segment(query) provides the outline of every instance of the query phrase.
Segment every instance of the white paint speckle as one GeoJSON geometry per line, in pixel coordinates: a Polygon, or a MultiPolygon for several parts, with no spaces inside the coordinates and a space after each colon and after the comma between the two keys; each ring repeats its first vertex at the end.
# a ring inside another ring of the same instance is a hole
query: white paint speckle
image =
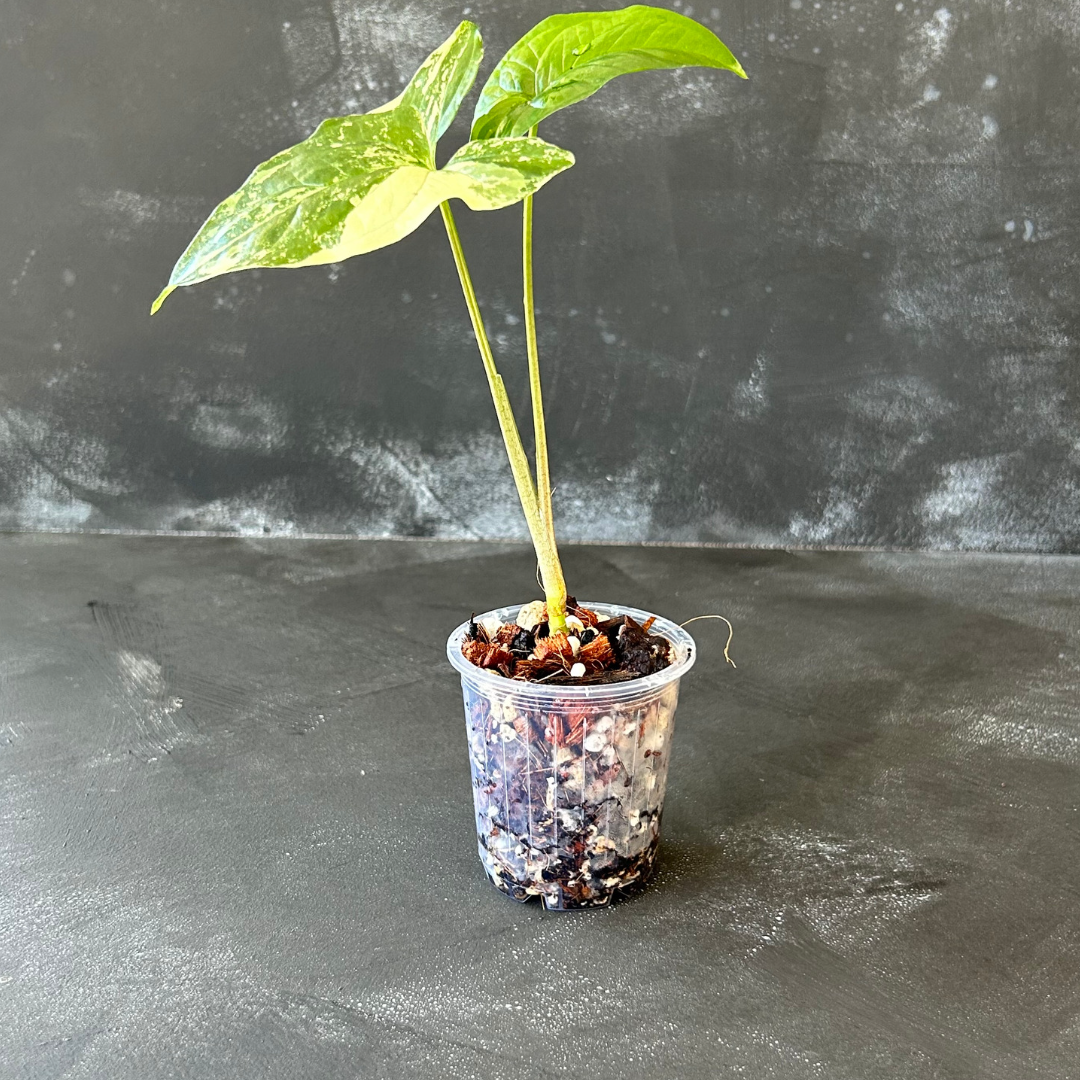
{"type": "Polygon", "coordinates": [[[1024,224],[1024,231],[1022,239],[1025,241],[1031,241],[1034,239],[1035,231],[1035,227],[1034,222],[1029,219],[1025,219],[1024,224]]]}
{"type": "Polygon", "coordinates": [[[996,137],[999,132],[999,126],[996,120],[992,116],[986,115],[982,117],[982,134],[984,139],[992,139],[996,137]]]}
{"type": "MultiPolygon", "coordinates": [[[[918,29],[911,34],[908,40],[908,47],[902,55],[900,61],[901,71],[907,81],[912,83],[926,76],[945,56],[954,28],[952,17],[947,9],[939,8],[930,19],[919,25],[918,29]]],[[[918,15],[920,9],[916,8],[914,14],[918,15]]]]}
{"type": "Polygon", "coordinates": [[[26,276],[30,266],[37,253],[36,249],[31,248],[23,262],[20,270],[16,277],[11,280],[11,296],[17,295],[20,284],[26,276]]]}
{"type": "Polygon", "coordinates": [[[923,100],[927,102],[933,102],[938,101],[941,97],[941,92],[934,84],[929,84],[924,88],[923,95],[923,100]]]}
{"type": "Polygon", "coordinates": [[[835,537],[848,535],[858,527],[859,509],[855,501],[848,495],[834,488],[829,493],[825,507],[815,519],[800,513],[794,515],[788,526],[790,535],[796,540],[803,543],[826,543],[835,542],[835,537]]]}
{"type": "Polygon", "coordinates": [[[997,495],[1005,456],[993,456],[953,462],[942,469],[940,485],[923,501],[922,514],[928,533],[927,540],[930,546],[946,549],[968,548],[985,550],[994,547],[997,531],[1007,527],[997,495]]]}
{"type": "Polygon", "coordinates": [[[995,89],[997,86],[999,81],[997,76],[993,74],[987,74],[983,83],[983,88],[989,90],[995,89]]]}
{"type": "Polygon", "coordinates": [[[927,35],[943,49],[947,41],[953,16],[947,8],[943,7],[936,10],[933,14],[932,21],[927,24],[927,35]]]}
{"type": "MultiPolygon", "coordinates": [[[[156,226],[183,225],[191,229],[205,217],[206,207],[204,200],[197,197],[161,197],[120,189],[105,191],[79,189],[79,200],[93,222],[102,225],[109,241],[124,242],[131,240],[136,233],[156,226]]],[[[113,291],[120,290],[118,284],[113,291]]]]}
{"type": "Polygon", "coordinates": [[[165,691],[165,680],[162,665],[149,656],[128,650],[119,650],[116,655],[117,664],[126,687],[131,693],[141,695],[156,695],[165,691]]]}
{"type": "Polygon", "coordinates": [[[768,384],[768,360],[764,354],[759,354],[755,362],[754,367],[748,378],[736,384],[731,394],[730,400],[732,412],[741,419],[748,420],[763,414],[769,405],[768,384]]]}
{"type": "Polygon", "coordinates": [[[1013,220],[1008,220],[1004,226],[1005,231],[1010,234],[1014,233],[1016,229],[1016,222],[1013,220]]]}
{"type": "MultiPolygon", "coordinates": [[[[894,848],[877,839],[855,839],[804,830],[782,830],[746,823],[714,832],[711,837],[734,861],[755,867],[750,885],[725,883],[723,891],[703,896],[689,917],[703,927],[715,927],[744,940],[749,957],[778,942],[793,940],[791,922],[811,925],[815,934],[832,948],[844,950],[871,937],[877,927],[887,928],[940,898],[936,886],[918,887],[919,882],[944,878],[946,869],[924,856],[894,848]],[[850,882],[842,894],[822,884],[836,879],[839,871],[850,882]]],[[[782,1068],[769,1076],[826,1076],[817,1059],[809,1059],[799,1069],[782,1068]]],[[[739,1075],[766,1075],[756,1069],[738,1070],[739,1075]]]]}
{"type": "Polygon", "coordinates": [[[972,719],[963,731],[964,742],[996,750],[1009,757],[1073,763],[1080,761],[1080,740],[1070,725],[1055,726],[1048,724],[1040,718],[1032,718],[1028,715],[1015,718],[985,713],[972,719]]]}

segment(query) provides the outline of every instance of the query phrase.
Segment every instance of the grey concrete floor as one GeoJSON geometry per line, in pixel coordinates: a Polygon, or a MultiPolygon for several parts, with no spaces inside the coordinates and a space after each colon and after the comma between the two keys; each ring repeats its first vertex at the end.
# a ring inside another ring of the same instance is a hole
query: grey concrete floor
{"type": "Polygon", "coordinates": [[[716,611],[734,620],[736,671],[722,665],[723,624],[695,624],[702,659],[682,686],[659,875],[643,895],[600,912],[554,913],[512,903],[488,885],[476,855],[460,689],[442,653],[446,634],[469,612],[533,597],[533,561],[525,549],[490,545],[25,535],[0,537],[0,1069],[2,1078],[312,1078],[795,1078],[1072,1078],[1080,1074],[1080,749],[1079,560],[1066,558],[601,548],[567,550],[568,581],[583,598],[638,605],[679,620],[716,611]]]}

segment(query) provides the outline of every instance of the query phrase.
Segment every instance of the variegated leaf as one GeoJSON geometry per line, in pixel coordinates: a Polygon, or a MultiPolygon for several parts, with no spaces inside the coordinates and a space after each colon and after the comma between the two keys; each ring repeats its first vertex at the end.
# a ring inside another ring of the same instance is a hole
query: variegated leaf
{"type": "Polygon", "coordinates": [[[303,266],[336,262],[395,243],[415,230],[441,202],[458,197],[474,210],[495,209],[518,202],[574,163],[572,154],[539,139],[499,139],[467,144],[440,170],[434,167],[435,140],[449,122],[474,77],[479,58],[479,36],[472,24],[463,23],[447,42],[429,58],[398,100],[372,113],[325,120],[312,136],[257,167],[241,188],[215,209],[175,266],[167,286],[151,307],[154,313],[173,290],[233,271],[258,267],[303,266]]]}
{"type": "Polygon", "coordinates": [[[455,194],[474,210],[492,210],[511,205],[532,194],[553,177],[571,166],[575,161],[572,153],[536,137],[530,138],[502,138],[473,141],[458,150],[439,174],[446,175],[453,174],[470,185],[467,189],[462,182],[456,189],[455,194]]]}
{"type": "Polygon", "coordinates": [[[573,164],[573,155],[540,139],[501,139],[467,144],[440,170],[428,167],[420,157],[425,143],[418,130],[421,122],[414,108],[402,105],[395,112],[327,120],[311,138],[261,165],[241,188],[216,209],[176,265],[168,285],[152,307],[155,312],[172,290],[232,271],[262,267],[315,265],[336,262],[395,243],[416,229],[442,201],[460,197],[473,210],[490,210],[510,205],[537,191],[544,183],[573,164]]]}

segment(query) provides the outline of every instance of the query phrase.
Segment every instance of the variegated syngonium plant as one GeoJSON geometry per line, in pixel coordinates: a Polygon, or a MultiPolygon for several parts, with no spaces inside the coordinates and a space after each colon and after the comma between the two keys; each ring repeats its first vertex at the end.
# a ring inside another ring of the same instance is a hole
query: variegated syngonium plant
{"type": "Polygon", "coordinates": [[[398,98],[368,113],[328,119],[308,138],[258,166],[238,190],[215,209],[182,255],[150,312],[155,313],[173,290],[233,271],[264,267],[298,267],[336,262],[390,245],[410,234],[438,207],[443,217],[520,499],[539,562],[552,633],[566,627],[566,589],[555,540],[533,300],[532,253],[532,195],[575,161],[571,153],[536,137],[536,125],[554,112],[590,96],[617,75],[653,69],[704,66],[746,75],[728,48],[707,28],[680,13],[637,4],[618,11],[555,15],[542,21],[515,44],[499,62],[483,87],[475,110],[471,138],[442,168],[436,168],[435,149],[476,78],[483,51],[479,29],[467,20],[424,62],[398,98]],[[449,202],[456,197],[473,210],[492,210],[523,202],[523,283],[526,339],[534,426],[535,481],[488,341],[449,202]]]}

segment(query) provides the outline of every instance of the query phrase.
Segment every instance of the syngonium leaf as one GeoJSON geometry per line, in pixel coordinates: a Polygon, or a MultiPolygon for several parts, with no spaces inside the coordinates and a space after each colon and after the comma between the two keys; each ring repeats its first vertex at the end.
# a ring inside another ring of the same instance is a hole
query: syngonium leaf
{"type": "Polygon", "coordinates": [[[431,55],[399,98],[373,113],[326,119],[310,137],[258,166],[242,186],[215,209],[176,264],[168,284],[151,308],[154,313],[173,290],[229,272],[259,267],[304,266],[336,262],[392,244],[414,231],[440,203],[458,197],[474,210],[493,210],[521,201],[575,161],[572,154],[540,139],[495,139],[465,144],[441,170],[434,165],[435,140],[451,119],[474,78],[480,55],[479,33],[471,23],[462,23],[448,41],[431,55]]]}
{"type": "Polygon", "coordinates": [[[745,71],[727,47],[707,27],[677,12],[638,4],[618,11],[559,14],[543,20],[510,48],[485,83],[474,111],[472,139],[523,135],[544,118],[565,107],[589,97],[616,76],[646,70],[698,66],[726,69],[746,79],[745,71]]]}

